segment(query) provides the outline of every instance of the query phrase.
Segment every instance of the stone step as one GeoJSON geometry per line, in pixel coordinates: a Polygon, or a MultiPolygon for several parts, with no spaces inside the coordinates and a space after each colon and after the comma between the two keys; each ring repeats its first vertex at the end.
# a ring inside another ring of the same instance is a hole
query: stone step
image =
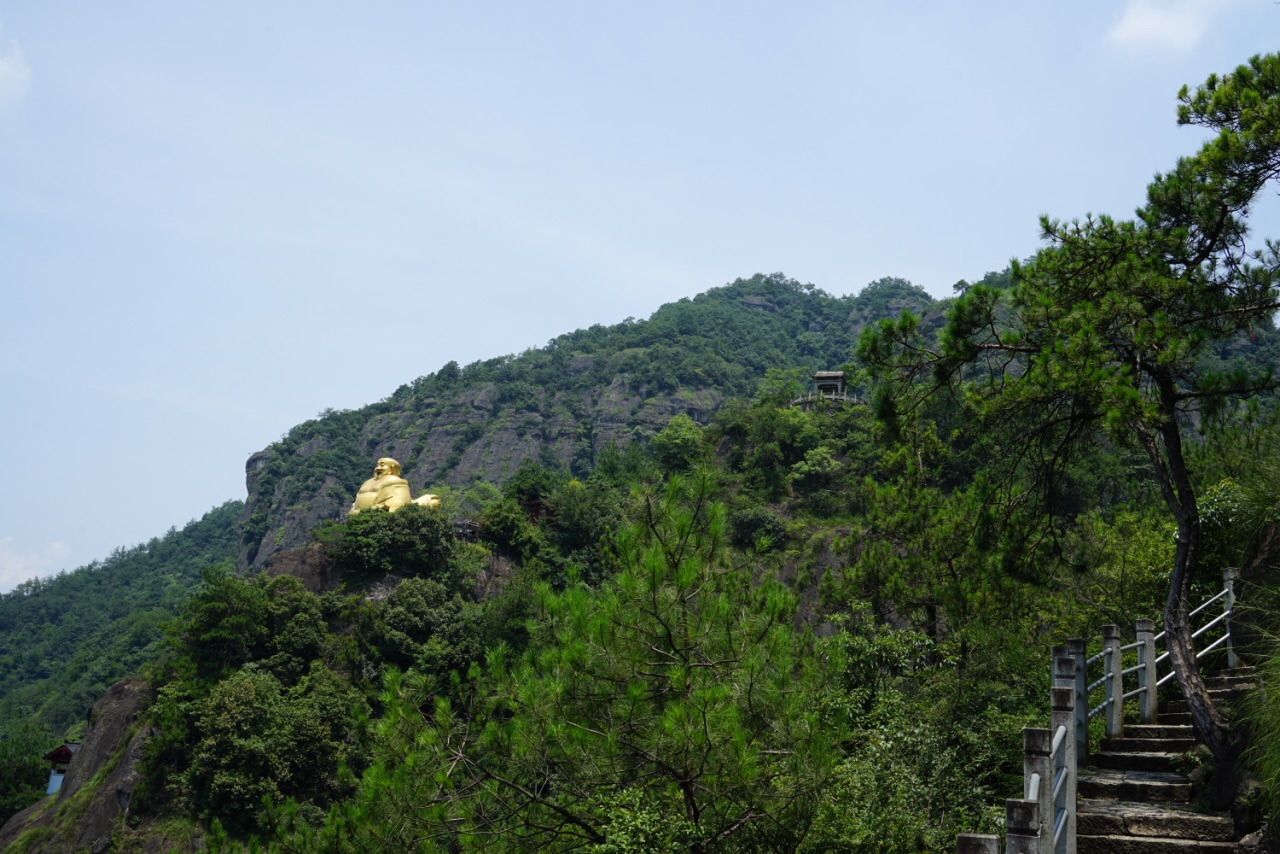
{"type": "Polygon", "coordinates": [[[1131,771],[1108,769],[1088,769],[1080,773],[1078,781],[1078,797],[1094,799],[1108,799],[1154,803],[1185,803],[1190,799],[1191,785],[1184,776],[1170,772],[1131,771]]]}
{"type": "Polygon", "coordinates": [[[1102,746],[1104,751],[1123,753],[1182,753],[1192,748],[1196,741],[1192,738],[1169,739],[1153,738],[1131,738],[1127,736],[1119,739],[1103,739],[1102,746]]]}
{"type": "Polygon", "coordinates": [[[1090,764],[1096,768],[1131,771],[1146,771],[1173,772],[1180,754],[1172,752],[1137,752],[1105,751],[1092,752],[1089,757],[1090,764]]]}
{"type": "MultiPolygon", "coordinates": [[[[1239,700],[1256,686],[1252,683],[1243,683],[1239,686],[1228,690],[1218,690],[1212,689],[1208,692],[1210,697],[1215,703],[1239,700]]],[[[1184,699],[1170,699],[1165,705],[1165,710],[1172,713],[1189,712],[1189,707],[1184,699]]]]}
{"type": "Polygon", "coordinates": [[[1125,724],[1124,729],[1124,738],[1155,739],[1194,739],[1195,735],[1192,725],[1185,725],[1161,722],[1160,724],[1125,724]]]}
{"type": "Polygon", "coordinates": [[[1102,835],[1104,836],[1090,836],[1077,835],[1077,854],[1180,854],[1180,852],[1223,852],[1223,854],[1234,854],[1237,850],[1236,842],[1228,842],[1166,838],[1102,835]]]}
{"type": "Polygon", "coordinates": [[[1240,670],[1225,670],[1220,673],[1213,673],[1213,675],[1204,677],[1204,681],[1209,682],[1220,682],[1225,685],[1233,685],[1237,682],[1251,682],[1258,677],[1258,672],[1251,667],[1240,670]]]}
{"type": "Polygon", "coordinates": [[[1192,725],[1192,718],[1190,712],[1165,712],[1159,713],[1158,718],[1161,724],[1182,725],[1192,725]]]}
{"type": "Polygon", "coordinates": [[[1257,676],[1251,673],[1249,674],[1241,674],[1223,675],[1208,677],[1204,680],[1207,687],[1212,690],[1217,690],[1228,689],[1240,686],[1255,683],[1257,676]]]}
{"type": "Polygon", "coordinates": [[[1235,839],[1234,821],[1229,816],[1198,813],[1184,807],[1140,803],[1079,799],[1078,804],[1077,827],[1078,835],[1100,836],[1177,838],[1187,840],[1231,841],[1235,839]]]}

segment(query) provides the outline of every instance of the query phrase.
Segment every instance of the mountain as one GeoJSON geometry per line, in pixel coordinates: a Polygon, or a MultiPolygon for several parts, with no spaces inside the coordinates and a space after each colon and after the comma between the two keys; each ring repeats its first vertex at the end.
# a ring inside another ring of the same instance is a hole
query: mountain
{"type": "Polygon", "coordinates": [[[503,483],[526,458],[579,474],[591,469],[596,455],[611,442],[645,441],[678,414],[704,424],[727,397],[750,395],[769,370],[813,371],[837,368],[850,360],[858,333],[866,324],[910,310],[941,320],[934,300],[922,289],[898,278],[880,279],[855,296],[837,297],[779,274],[753,276],[661,307],[647,320],[592,327],[559,336],[541,348],[459,367],[455,362],[404,385],[382,401],[356,410],[330,411],[295,427],[282,439],[250,457],[246,466],[247,498],[241,519],[240,566],[242,570],[284,549],[307,543],[310,530],[323,520],[341,517],[378,456],[395,457],[415,491],[465,484],[476,479],[503,483]]]}
{"type": "Polygon", "coordinates": [[[0,724],[32,716],[53,732],[63,732],[83,719],[85,712],[107,687],[154,657],[162,635],[160,624],[174,616],[200,578],[200,570],[235,558],[236,522],[243,507],[240,501],[229,501],[199,519],[135,547],[118,549],[105,559],[51,577],[33,579],[0,596],[0,724]]]}

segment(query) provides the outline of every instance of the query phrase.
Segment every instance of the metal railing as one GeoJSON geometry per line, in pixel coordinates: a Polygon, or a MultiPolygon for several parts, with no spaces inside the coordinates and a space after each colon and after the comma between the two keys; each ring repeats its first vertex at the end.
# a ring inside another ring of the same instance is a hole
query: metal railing
{"type": "Polygon", "coordinates": [[[844,392],[810,392],[793,399],[789,405],[794,406],[821,400],[829,401],[861,403],[861,399],[855,394],[844,392]]]}
{"type": "MultiPolygon", "coordinates": [[[[1102,626],[1102,651],[1087,658],[1085,639],[1073,639],[1052,648],[1051,729],[1024,728],[1024,797],[1006,800],[1005,854],[1076,854],[1076,808],[1077,768],[1088,764],[1090,719],[1103,714],[1107,739],[1123,738],[1125,700],[1136,700],[1141,724],[1157,723],[1157,689],[1176,675],[1172,669],[1161,677],[1158,669],[1170,659],[1167,651],[1157,657],[1156,645],[1167,640],[1166,632],[1154,633],[1154,621],[1142,618],[1135,623],[1135,642],[1121,645],[1119,626],[1102,626]],[[1093,667],[1102,671],[1096,680],[1089,680],[1093,667]],[[1100,692],[1100,703],[1089,706],[1095,692],[1100,692]],[[1133,689],[1125,691],[1126,677],[1132,676],[1133,689]],[[1136,663],[1125,667],[1126,653],[1136,663]]],[[[1193,640],[1214,632],[1218,636],[1195,654],[1198,660],[1217,648],[1225,647],[1228,669],[1239,665],[1231,640],[1230,621],[1235,602],[1236,569],[1230,567],[1223,572],[1223,589],[1189,613],[1192,621],[1219,602],[1222,610],[1193,632],[1193,640]]],[[[957,854],[1000,854],[998,836],[963,833],[957,837],[957,854]]]]}

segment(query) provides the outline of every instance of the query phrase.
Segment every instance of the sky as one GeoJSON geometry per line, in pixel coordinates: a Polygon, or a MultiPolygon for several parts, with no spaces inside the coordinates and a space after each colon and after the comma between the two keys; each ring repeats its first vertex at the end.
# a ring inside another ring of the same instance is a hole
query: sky
{"type": "MultiPolygon", "coordinates": [[[[840,296],[885,276],[903,276],[937,296],[1038,249],[1038,216],[1131,215],[1152,176],[1197,149],[1204,132],[1175,126],[1176,91],[1278,46],[1280,6],[1270,0],[1115,0],[984,2],[432,2],[0,2],[0,593],[27,578],[71,569],[179,527],[226,500],[245,497],[244,460],[324,408],[359,408],[444,365],[521,352],[576,328],[650,316],[660,305],[757,273],[781,272],[840,296]]],[[[1280,203],[1271,195],[1254,211],[1254,233],[1280,237],[1280,203]]]]}

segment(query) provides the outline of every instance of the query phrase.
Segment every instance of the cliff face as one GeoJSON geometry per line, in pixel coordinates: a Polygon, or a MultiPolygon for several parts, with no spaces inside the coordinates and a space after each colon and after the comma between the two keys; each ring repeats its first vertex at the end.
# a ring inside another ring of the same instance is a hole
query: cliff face
{"type": "Polygon", "coordinates": [[[137,769],[148,732],[135,724],[150,701],[150,690],[139,678],[130,677],[112,686],[90,711],[87,731],[83,743],[70,762],[61,789],[14,816],[0,830],[0,850],[8,850],[21,838],[28,852],[107,851],[111,846],[113,833],[119,829],[139,777],[137,769]]]}
{"type": "Polygon", "coordinates": [[[618,375],[604,388],[539,394],[537,411],[496,405],[499,384],[486,383],[466,390],[454,400],[425,399],[417,404],[371,415],[359,428],[354,445],[362,451],[355,458],[325,471],[318,481],[300,470],[304,461],[320,452],[334,453],[335,440],[317,435],[293,449],[279,443],[251,456],[246,466],[248,498],[241,519],[242,528],[250,528],[266,514],[265,530],[243,537],[239,557],[240,568],[261,563],[275,553],[308,543],[310,531],[324,520],[345,517],[360,482],[371,475],[375,459],[385,456],[399,460],[415,495],[443,485],[458,486],[477,480],[503,483],[527,457],[565,469],[593,456],[612,441],[622,445],[636,434],[652,435],[676,415],[683,414],[705,424],[724,398],[714,389],[683,390],[643,397],[618,375]],[[289,472],[264,489],[263,475],[283,470],[289,472]]]}
{"type": "Polygon", "coordinates": [[[934,302],[924,291],[900,280],[884,280],[857,297],[837,298],[777,274],[744,280],[662,307],[649,320],[594,327],[560,336],[541,349],[461,367],[453,363],[400,388],[387,399],[359,410],[326,413],[293,429],[284,439],[253,455],[246,465],[248,496],[241,518],[240,568],[260,563],[279,551],[307,543],[310,530],[322,521],[342,517],[379,456],[397,458],[415,493],[482,480],[502,484],[527,457],[578,473],[588,472],[605,446],[646,440],[679,413],[705,424],[726,397],[751,394],[769,371],[790,371],[793,379],[807,380],[807,372],[837,368],[851,360],[857,331],[866,324],[908,308],[926,311],[934,302]]]}

